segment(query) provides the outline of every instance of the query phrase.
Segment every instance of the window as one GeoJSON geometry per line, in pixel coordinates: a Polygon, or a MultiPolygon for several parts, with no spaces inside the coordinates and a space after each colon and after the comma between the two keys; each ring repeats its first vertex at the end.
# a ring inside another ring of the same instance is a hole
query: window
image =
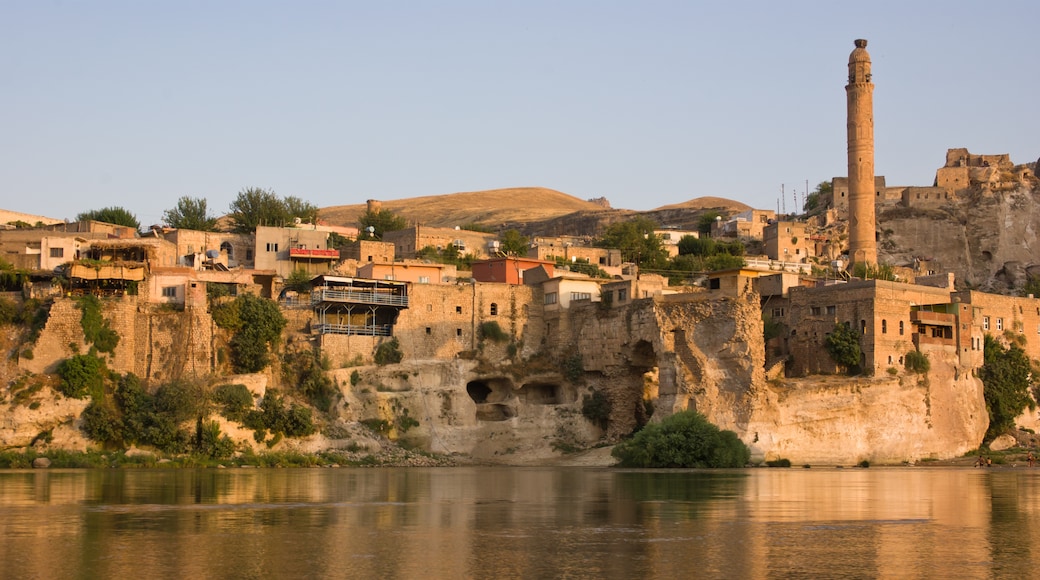
{"type": "Polygon", "coordinates": [[[1003,330],[1003,319],[999,316],[996,320],[996,328],[999,332],[1003,330]]]}
{"type": "Polygon", "coordinates": [[[266,246],[266,250],[269,252],[277,252],[278,250],[278,243],[267,243],[266,246]]]}
{"type": "Polygon", "coordinates": [[[251,249],[247,249],[246,254],[246,260],[252,260],[253,258],[253,250],[251,249]]]}
{"type": "Polygon", "coordinates": [[[234,257],[233,246],[229,242],[225,241],[220,244],[220,251],[225,252],[230,260],[234,257]]]}
{"type": "Polygon", "coordinates": [[[462,335],[462,329],[457,327],[456,332],[457,337],[461,337],[462,335]]]}
{"type": "Polygon", "coordinates": [[[833,306],[827,306],[826,314],[830,315],[835,315],[836,313],[836,306],[831,305],[833,306]]]}
{"type": "Polygon", "coordinates": [[[887,332],[887,320],[883,319],[882,321],[881,330],[882,334],[886,334],[887,332]]]}
{"type": "Polygon", "coordinates": [[[719,278],[713,278],[709,280],[709,289],[712,290],[716,290],[721,288],[721,283],[719,278]]]}
{"type": "Polygon", "coordinates": [[[64,258],[64,248],[50,248],[49,252],[50,258],[64,258]]]}
{"type": "Polygon", "coordinates": [[[583,292],[571,292],[571,301],[584,300],[591,300],[591,293],[583,292]]]}
{"type": "Polygon", "coordinates": [[[386,274],[384,277],[385,280],[394,280],[395,278],[393,274],[386,274]]]}
{"type": "Polygon", "coordinates": [[[814,316],[820,316],[822,312],[820,307],[816,306],[812,307],[810,307],[810,314],[814,316]]]}
{"type": "Polygon", "coordinates": [[[619,302],[623,302],[627,300],[627,290],[628,289],[622,288],[618,290],[618,300],[619,302]]]}
{"type": "Polygon", "coordinates": [[[423,284],[429,284],[430,280],[429,276],[419,276],[418,279],[418,283],[423,284]]]}
{"type": "Polygon", "coordinates": [[[457,314],[461,314],[462,312],[462,307],[458,305],[456,307],[456,312],[457,314]]]}
{"type": "Polygon", "coordinates": [[[983,317],[983,326],[984,330],[989,330],[990,328],[990,319],[987,315],[986,317],[983,317]]]}
{"type": "Polygon", "coordinates": [[[167,298],[177,298],[177,286],[168,286],[162,288],[162,297],[167,298]]]}
{"type": "Polygon", "coordinates": [[[490,306],[490,315],[493,316],[497,316],[498,312],[498,307],[497,303],[491,303],[490,306]]]}
{"type": "Polygon", "coordinates": [[[903,335],[904,333],[904,321],[900,320],[899,323],[899,335],[903,335]]]}
{"type": "Polygon", "coordinates": [[[544,304],[549,305],[557,303],[557,297],[558,299],[557,293],[553,292],[551,293],[546,293],[544,299],[544,304]]]}
{"type": "Polygon", "coordinates": [[[782,308],[773,308],[772,311],[772,315],[774,318],[779,317],[783,317],[784,315],[784,309],[782,308]]]}
{"type": "Polygon", "coordinates": [[[432,330],[431,327],[425,327],[425,333],[428,335],[432,334],[432,330]]]}
{"type": "Polygon", "coordinates": [[[860,326],[861,332],[861,334],[865,334],[866,330],[866,325],[865,320],[861,320],[860,326]]]}

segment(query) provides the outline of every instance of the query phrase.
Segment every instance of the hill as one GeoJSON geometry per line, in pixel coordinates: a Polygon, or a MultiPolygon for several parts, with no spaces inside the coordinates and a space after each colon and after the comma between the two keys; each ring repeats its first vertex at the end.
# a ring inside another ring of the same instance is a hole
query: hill
{"type": "MultiPolygon", "coordinates": [[[[472,223],[476,223],[496,228],[506,224],[538,222],[579,211],[603,210],[603,206],[597,203],[583,200],[552,189],[536,187],[523,187],[448,194],[393,200],[380,200],[383,208],[403,217],[410,223],[417,223],[437,227],[452,227],[472,223]]],[[[337,225],[354,225],[366,209],[365,203],[322,208],[319,213],[320,218],[337,225]]]]}
{"type": "MultiPolygon", "coordinates": [[[[383,208],[403,217],[410,223],[417,223],[437,227],[453,227],[468,224],[480,224],[496,230],[515,228],[529,234],[550,235],[572,234],[581,235],[595,235],[609,224],[643,215],[662,225],[695,229],[698,216],[707,211],[718,211],[728,216],[752,208],[745,204],[719,197],[702,197],[644,212],[622,209],[612,209],[604,199],[586,201],[552,189],[536,187],[524,187],[448,194],[393,200],[380,200],[383,208]]],[[[334,225],[354,225],[367,208],[364,203],[323,208],[319,213],[320,218],[334,225]]]]}

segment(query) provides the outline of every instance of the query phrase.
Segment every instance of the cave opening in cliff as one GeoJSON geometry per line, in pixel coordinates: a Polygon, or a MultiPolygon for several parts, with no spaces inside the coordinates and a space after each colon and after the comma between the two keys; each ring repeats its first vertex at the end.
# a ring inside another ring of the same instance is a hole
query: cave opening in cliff
{"type": "Polygon", "coordinates": [[[466,388],[467,392],[473,401],[478,404],[486,403],[488,396],[493,392],[485,381],[477,381],[471,381],[468,383],[466,388]]]}
{"type": "Polygon", "coordinates": [[[650,369],[657,366],[657,359],[652,344],[645,340],[639,340],[633,346],[629,355],[629,362],[632,367],[644,369],[650,369]]]}
{"type": "Polygon", "coordinates": [[[468,382],[466,389],[471,399],[477,404],[490,403],[497,403],[509,400],[515,396],[513,391],[514,383],[510,378],[504,377],[494,377],[477,379],[468,382]]]}
{"type": "Polygon", "coordinates": [[[535,405],[554,405],[573,402],[576,398],[575,394],[562,386],[558,384],[545,382],[533,382],[522,385],[519,391],[519,396],[525,403],[535,405]]]}

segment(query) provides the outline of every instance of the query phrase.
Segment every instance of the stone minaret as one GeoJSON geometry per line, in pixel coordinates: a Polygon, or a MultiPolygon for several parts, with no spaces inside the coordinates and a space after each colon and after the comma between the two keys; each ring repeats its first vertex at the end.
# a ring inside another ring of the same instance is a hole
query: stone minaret
{"type": "Polygon", "coordinates": [[[877,251],[875,227],[874,129],[872,96],[874,87],[871,78],[871,64],[869,55],[866,50],[867,40],[857,39],[849,60],[849,81],[846,87],[847,97],[848,182],[849,200],[849,255],[851,263],[877,264],[877,251]]]}

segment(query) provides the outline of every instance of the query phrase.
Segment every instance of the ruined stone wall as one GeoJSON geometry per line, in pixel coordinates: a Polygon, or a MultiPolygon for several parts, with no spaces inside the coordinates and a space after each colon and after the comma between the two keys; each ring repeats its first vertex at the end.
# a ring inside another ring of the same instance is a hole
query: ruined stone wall
{"type": "MultiPolygon", "coordinates": [[[[120,339],[113,355],[103,355],[110,370],[120,373],[133,373],[145,380],[162,382],[190,376],[203,376],[211,372],[213,324],[205,309],[190,309],[182,311],[164,307],[150,307],[133,296],[102,299],[102,315],[111,329],[118,333],[120,339]]],[[[78,353],[87,353],[91,347],[84,340],[80,321],[82,314],[73,298],[58,297],[53,303],[47,323],[33,348],[34,359],[20,361],[20,367],[34,373],[54,373],[61,361],[78,353]]]]}

